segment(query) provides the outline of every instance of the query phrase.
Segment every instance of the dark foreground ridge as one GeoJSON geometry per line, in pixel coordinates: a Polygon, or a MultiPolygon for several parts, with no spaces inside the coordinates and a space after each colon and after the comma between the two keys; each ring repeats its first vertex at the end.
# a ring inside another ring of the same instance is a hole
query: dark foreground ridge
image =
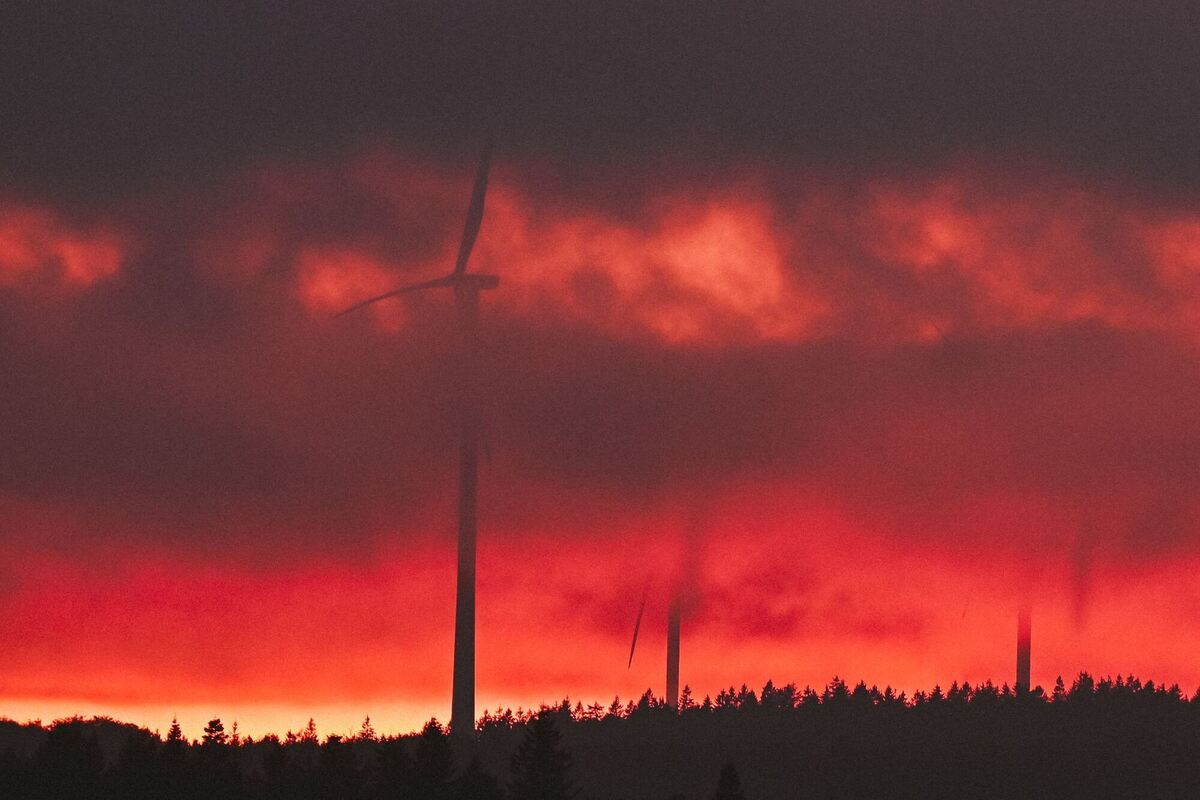
{"type": "Polygon", "coordinates": [[[1040,688],[1017,695],[1006,687],[957,685],[909,696],[834,679],[822,692],[769,683],[760,691],[731,689],[697,704],[686,689],[678,712],[646,693],[638,702],[546,707],[534,712],[502,710],[482,717],[472,759],[459,755],[443,727],[431,720],[420,734],[379,738],[366,720],[357,736],[319,738],[313,722],[302,732],[252,741],[212,720],[200,741],[187,742],[175,724],[164,740],[146,730],[105,719],[59,721],[48,727],[0,721],[0,796],[28,798],[289,798],[453,800],[673,799],[770,800],[777,798],[1180,798],[1200,796],[1200,696],[1130,678],[1096,680],[1083,672],[1068,690],[1059,679],[1049,696],[1040,688]]]}

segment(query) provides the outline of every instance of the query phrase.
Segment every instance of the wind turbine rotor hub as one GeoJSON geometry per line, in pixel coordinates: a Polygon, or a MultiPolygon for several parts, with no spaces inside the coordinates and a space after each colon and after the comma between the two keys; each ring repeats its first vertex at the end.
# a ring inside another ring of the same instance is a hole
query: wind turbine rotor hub
{"type": "Polygon", "coordinates": [[[464,273],[454,279],[457,286],[465,289],[478,290],[494,289],[498,288],[501,279],[496,275],[473,273],[464,273]]]}

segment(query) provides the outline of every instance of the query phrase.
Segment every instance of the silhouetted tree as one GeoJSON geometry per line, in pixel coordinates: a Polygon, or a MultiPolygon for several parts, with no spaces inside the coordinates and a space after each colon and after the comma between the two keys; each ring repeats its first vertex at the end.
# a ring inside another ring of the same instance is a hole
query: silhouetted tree
{"type": "Polygon", "coordinates": [[[43,796],[65,800],[98,797],[101,792],[101,776],[104,765],[102,755],[93,730],[82,720],[78,718],[56,722],[52,727],[38,755],[35,769],[39,777],[43,796]]]}
{"type": "Polygon", "coordinates": [[[36,779],[37,775],[33,761],[10,750],[2,750],[0,754],[0,785],[13,797],[36,797],[37,789],[36,779]]]}
{"type": "Polygon", "coordinates": [[[177,718],[173,718],[166,737],[165,742],[168,748],[172,748],[177,749],[181,746],[186,747],[186,741],[183,736],[181,728],[178,722],[177,718]]]}
{"type": "Polygon", "coordinates": [[[189,745],[183,734],[177,719],[173,719],[163,746],[159,751],[160,772],[165,789],[163,797],[184,798],[194,796],[197,790],[190,766],[191,759],[189,745]]]}
{"type": "Polygon", "coordinates": [[[414,767],[406,742],[401,738],[392,737],[381,740],[379,756],[379,773],[377,785],[378,797],[391,799],[410,796],[412,791],[414,767]]]}
{"type": "MultiPolygon", "coordinates": [[[[918,692],[911,700],[888,689],[833,680],[822,694],[767,683],[754,701],[748,688],[721,691],[721,709],[707,701],[677,720],[655,700],[629,715],[605,716],[598,704],[579,712],[559,703],[535,712],[498,710],[480,730],[477,761],[456,777],[446,732],[433,720],[418,734],[379,740],[366,735],[315,742],[315,723],[283,744],[275,737],[235,744],[217,719],[209,721],[201,740],[188,744],[176,721],[161,744],[155,734],[106,720],[64,720],[47,729],[0,720],[0,797],[24,800],[140,800],[151,797],[167,800],[497,800],[507,794],[485,767],[510,759],[514,800],[559,800],[572,794],[567,750],[580,755],[577,779],[589,798],[667,797],[681,789],[688,798],[710,798],[711,787],[697,764],[720,764],[736,754],[739,764],[753,770],[755,791],[764,800],[796,797],[981,798],[1052,797],[1064,800],[1131,797],[1200,798],[1200,698],[1186,698],[1178,687],[1125,676],[1094,678],[1083,672],[1070,686],[1058,681],[1052,699],[1038,687],[1020,696],[993,684],[951,683],[947,691],[918,692]]],[[[718,797],[740,797],[744,790],[724,774],[718,797]]]]}
{"type": "Polygon", "coordinates": [[[740,778],[737,771],[732,763],[726,763],[722,768],[719,778],[716,792],[713,796],[713,800],[746,800],[741,787],[740,778]]]}
{"type": "Polygon", "coordinates": [[[411,788],[415,797],[437,800],[450,797],[454,770],[454,761],[452,748],[446,731],[436,719],[431,719],[424,727],[417,741],[416,751],[412,774],[411,788]]]}
{"type": "Polygon", "coordinates": [[[795,706],[797,698],[795,684],[788,684],[781,688],[776,688],[772,681],[768,680],[761,691],[760,702],[761,707],[777,710],[791,710],[795,706]]]}
{"type": "Polygon", "coordinates": [[[376,731],[372,725],[369,716],[365,717],[355,738],[359,740],[373,741],[377,739],[376,731]]]}
{"type": "Polygon", "coordinates": [[[159,751],[163,745],[156,736],[144,731],[137,731],[128,735],[120,751],[118,758],[109,775],[110,794],[123,800],[148,800],[165,796],[169,788],[165,783],[159,751]]]}
{"type": "Polygon", "coordinates": [[[483,769],[479,762],[478,758],[474,758],[455,782],[453,796],[457,800],[504,800],[505,794],[496,777],[483,769]]]}
{"type": "Polygon", "coordinates": [[[209,721],[209,723],[205,726],[201,740],[202,746],[212,748],[225,746],[228,741],[222,722],[218,717],[209,721]]]}
{"type": "Polygon", "coordinates": [[[261,739],[258,746],[261,752],[262,780],[262,795],[265,800],[282,800],[290,796],[288,784],[287,754],[284,747],[277,736],[269,735],[261,739]]]}
{"type": "Polygon", "coordinates": [[[561,744],[561,735],[557,729],[554,721],[548,714],[539,714],[527,724],[524,738],[511,760],[513,776],[509,791],[513,800],[567,800],[574,797],[576,793],[569,779],[570,757],[561,744]]]}
{"type": "Polygon", "coordinates": [[[204,728],[196,764],[199,779],[198,786],[202,795],[206,797],[223,798],[233,796],[238,790],[241,776],[234,759],[228,737],[220,718],[213,718],[204,728]]]}
{"type": "Polygon", "coordinates": [[[364,789],[361,783],[356,756],[350,745],[338,736],[332,734],[321,747],[316,783],[317,795],[324,800],[356,800],[364,796],[364,789]]]}

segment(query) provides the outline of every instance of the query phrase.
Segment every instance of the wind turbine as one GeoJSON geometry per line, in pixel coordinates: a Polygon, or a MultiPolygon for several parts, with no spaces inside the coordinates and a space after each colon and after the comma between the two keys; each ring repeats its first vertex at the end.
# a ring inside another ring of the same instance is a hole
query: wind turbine
{"type": "Polygon", "coordinates": [[[463,340],[460,358],[462,381],[460,401],[461,422],[458,506],[458,551],[452,701],[450,729],[460,740],[473,734],[475,721],[475,646],[476,506],[480,420],[478,404],[478,313],[481,291],[498,288],[499,276],[467,272],[467,264],[482,223],[493,139],[490,134],[485,143],[476,175],[461,242],[453,271],[446,276],[401,287],[358,303],[340,312],[341,316],[389,298],[408,293],[438,288],[454,289],[463,340]]]}
{"type": "MultiPolygon", "coordinates": [[[[670,708],[678,708],[679,690],[681,607],[680,586],[676,585],[673,589],[668,612],[667,641],[666,686],[665,700],[670,708]]],[[[648,585],[643,594],[634,629],[627,669],[631,667],[646,604],[648,585]]]]}

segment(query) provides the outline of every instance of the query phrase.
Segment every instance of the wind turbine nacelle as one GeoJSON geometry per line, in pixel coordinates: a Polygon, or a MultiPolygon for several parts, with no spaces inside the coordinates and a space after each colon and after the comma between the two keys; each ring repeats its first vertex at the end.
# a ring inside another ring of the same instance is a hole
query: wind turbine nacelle
{"type": "Polygon", "coordinates": [[[498,288],[501,279],[496,275],[473,273],[465,273],[456,278],[456,283],[464,288],[477,290],[494,289],[498,288]]]}

